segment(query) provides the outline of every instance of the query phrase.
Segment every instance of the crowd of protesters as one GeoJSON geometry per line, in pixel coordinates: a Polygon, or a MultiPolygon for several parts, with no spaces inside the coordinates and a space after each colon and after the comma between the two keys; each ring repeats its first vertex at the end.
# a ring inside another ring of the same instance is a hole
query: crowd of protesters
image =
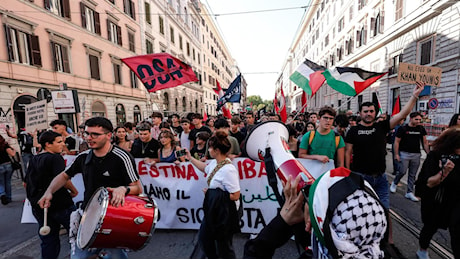
{"type": "MultiPolygon", "coordinates": [[[[421,117],[420,112],[412,112],[421,88],[417,85],[409,101],[398,114],[391,117],[385,114],[379,115],[377,107],[373,102],[365,102],[361,104],[357,113],[349,111],[339,113],[332,107],[324,106],[318,112],[302,113],[292,112],[284,123],[289,131],[288,145],[291,152],[295,157],[315,160],[326,163],[333,159],[336,167],[345,167],[361,175],[374,189],[385,209],[389,209],[389,193],[396,191],[400,179],[409,171],[408,185],[406,197],[415,203],[422,198],[430,198],[444,210],[445,201],[438,201],[441,195],[432,193],[443,188],[443,180],[447,178],[457,181],[450,172],[454,171],[455,163],[460,161],[452,155],[460,154],[460,150],[456,143],[448,149],[438,142],[435,155],[430,155],[430,164],[423,168],[423,180],[418,193],[414,192],[419,165],[421,146],[428,155],[431,151],[426,140],[426,130],[420,125],[421,117]],[[392,143],[395,180],[389,185],[385,172],[386,143],[392,143]],[[435,181],[431,168],[441,172],[435,181]],[[442,158],[442,166],[436,163],[442,158]],[[443,154],[445,148],[449,154],[443,154]]],[[[128,122],[115,128],[111,134],[111,143],[148,164],[167,162],[179,164],[188,160],[204,169],[207,159],[216,159],[224,165],[236,157],[245,156],[245,138],[258,123],[270,120],[282,121],[278,114],[271,112],[260,114],[249,110],[226,118],[221,115],[209,116],[205,121],[202,114],[198,113],[173,114],[168,117],[159,112],[153,112],[149,118],[136,124],[128,122]]],[[[60,119],[50,122],[50,129],[60,136],[59,140],[64,144],[62,150],[53,150],[53,154],[76,155],[90,148],[87,142],[88,134],[93,140],[95,133],[87,133],[84,125],[79,126],[75,134],[70,130],[65,121],[60,119]]],[[[34,156],[42,151],[51,151],[56,135],[49,140],[40,140],[40,133],[35,132],[29,133],[22,129],[17,135],[7,130],[8,137],[18,138],[24,171],[34,156]]],[[[0,193],[1,203],[5,205],[11,202],[11,176],[13,171],[11,158],[16,153],[0,135],[0,193]]],[[[426,202],[422,206],[425,226],[420,241],[420,249],[417,253],[418,258],[428,258],[427,247],[429,241],[438,228],[444,228],[429,221],[433,214],[428,216],[426,202]]],[[[453,234],[451,243],[456,243],[457,239],[454,231],[458,229],[458,203],[449,200],[449,205],[454,207],[449,212],[448,227],[453,234]]],[[[205,248],[211,257],[234,256],[232,247],[228,244],[232,234],[228,234],[220,246],[227,251],[224,255],[217,254],[209,248],[205,248]]],[[[239,185],[232,183],[228,192],[235,195],[230,201],[239,201],[239,185]]],[[[456,113],[452,118],[449,129],[457,129],[459,117],[456,113]]],[[[450,130],[445,134],[453,138],[459,138],[460,132],[456,130],[450,130]]],[[[387,241],[389,245],[393,244],[390,220],[387,241]]],[[[207,233],[202,233],[203,240],[207,243],[214,239],[207,233]]],[[[458,248],[453,246],[455,256],[459,258],[458,248]]],[[[451,196],[459,193],[452,189],[451,196]]],[[[443,189],[450,189],[449,185],[443,189]]],[[[212,172],[211,168],[205,171],[212,172]]]]}

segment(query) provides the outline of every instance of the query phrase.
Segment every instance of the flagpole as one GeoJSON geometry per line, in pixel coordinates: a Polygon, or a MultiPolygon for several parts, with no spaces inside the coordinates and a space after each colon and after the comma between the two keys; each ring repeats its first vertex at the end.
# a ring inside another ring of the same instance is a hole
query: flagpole
{"type": "Polygon", "coordinates": [[[296,113],[293,117],[293,118],[297,117],[298,114],[305,108],[306,108],[306,107],[308,103],[305,103],[297,113],[296,111],[296,113]]]}

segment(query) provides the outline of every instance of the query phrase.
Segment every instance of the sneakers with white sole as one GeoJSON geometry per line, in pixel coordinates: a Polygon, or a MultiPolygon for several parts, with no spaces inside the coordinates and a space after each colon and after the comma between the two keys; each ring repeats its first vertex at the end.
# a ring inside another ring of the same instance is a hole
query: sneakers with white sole
{"type": "Polygon", "coordinates": [[[421,249],[417,250],[416,254],[418,259],[430,259],[429,255],[427,250],[419,250],[421,249]]]}
{"type": "Polygon", "coordinates": [[[420,200],[416,197],[415,196],[412,192],[410,193],[406,193],[405,197],[408,199],[412,200],[413,202],[417,202],[420,200]]]}
{"type": "Polygon", "coordinates": [[[395,193],[397,188],[397,186],[393,181],[390,186],[390,189],[391,193],[395,193]]]}

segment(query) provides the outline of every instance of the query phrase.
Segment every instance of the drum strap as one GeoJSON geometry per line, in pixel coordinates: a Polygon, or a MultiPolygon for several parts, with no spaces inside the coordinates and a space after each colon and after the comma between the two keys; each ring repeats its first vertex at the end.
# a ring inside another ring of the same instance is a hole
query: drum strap
{"type": "Polygon", "coordinates": [[[270,147],[267,147],[265,151],[264,160],[266,170],[267,174],[268,182],[274,193],[281,208],[284,204],[284,200],[280,194],[277,183],[276,171],[273,159],[270,152],[270,147]]]}
{"type": "Polygon", "coordinates": [[[212,179],[217,172],[218,171],[225,165],[227,164],[231,164],[231,160],[228,158],[226,158],[226,159],[217,164],[216,166],[211,173],[208,179],[207,178],[207,183],[209,187],[211,180],[212,182],[212,179]]]}

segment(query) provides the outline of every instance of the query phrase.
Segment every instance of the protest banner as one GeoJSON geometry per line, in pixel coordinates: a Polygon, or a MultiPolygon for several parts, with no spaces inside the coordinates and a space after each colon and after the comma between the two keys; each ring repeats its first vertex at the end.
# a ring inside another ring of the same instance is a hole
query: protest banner
{"type": "MultiPolygon", "coordinates": [[[[199,229],[203,216],[202,204],[204,197],[203,188],[207,187],[205,174],[188,162],[184,162],[178,165],[171,163],[158,163],[154,165],[145,164],[142,160],[136,159],[137,167],[145,193],[157,203],[159,210],[159,216],[156,228],[163,229],[199,229]]],[[[242,157],[233,159],[232,163],[238,169],[240,181],[241,194],[243,203],[242,233],[257,233],[275,217],[279,210],[279,205],[267,179],[265,168],[263,163],[242,157]]],[[[316,178],[334,167],[333,160],[326,164],[315,160],[303,159],[297,159],[316,178]]],[[[81,173],[71,179],[79,192],[79,196],[73,199],[79,205],[83,199],[84,188],[81,173]]],[[[76,157],[65,155],[66,165],[70,165],[76,157]]],[[[28,211],[25,204],[23,214],[23,219],[31,219],[25,215],[28,211]]],[[[282,184],[278,182],[279,189],[282,193],[282,184]]]]}
{"type": "Polygon", "coordinates": [[[442,69],[437,67],[430,67],[421,65],[405,63],[400,63],[398,70],[398,82],[414,84],[418,81],[425,82],[426,85],[435,86],[439,87],[441,82],[442,69]]]}
{"type": "Polygon", "coordinates": [[[47,110],[47,102],[46,100],[42,100],[29,104],[25,105],[25,128],[27,132],[31,133],[36,130],[48,129],[47,110]]]}

